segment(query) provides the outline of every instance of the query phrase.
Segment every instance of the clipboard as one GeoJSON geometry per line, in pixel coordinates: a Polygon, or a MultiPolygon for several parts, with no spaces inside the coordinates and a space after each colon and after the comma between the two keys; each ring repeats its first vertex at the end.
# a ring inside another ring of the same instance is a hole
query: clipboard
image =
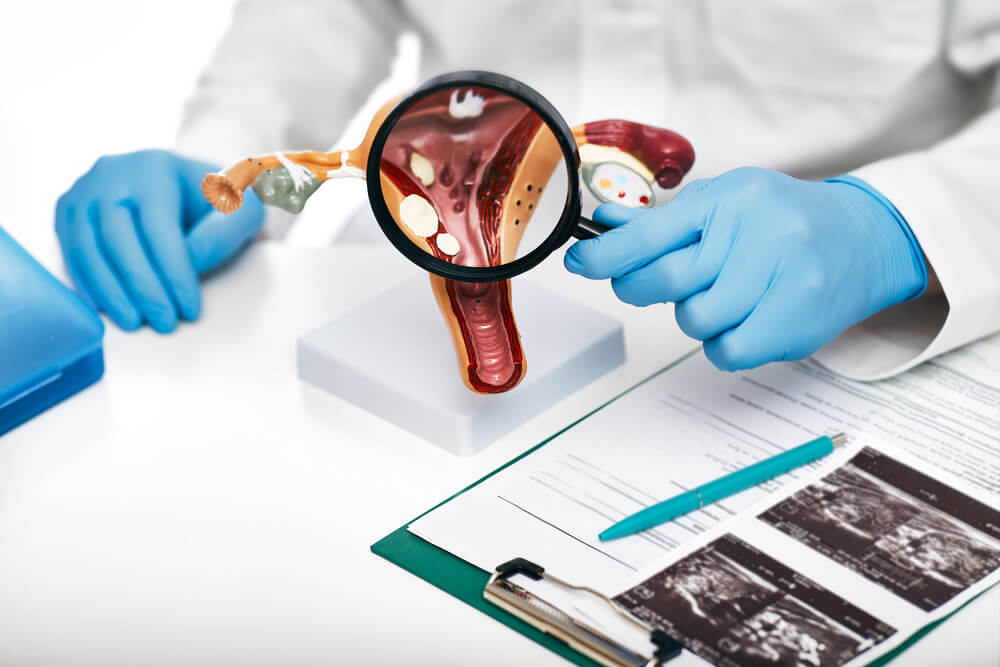
{"type": "Polygon", "coordinates": [[[491,617],[574,664],[586,667],[601,667],[600,663],[514,614],[486,600],[484,593],[493,573],[487,572],[436,546],[410,533],[407,526],[533,453],[554,439],[613,402],[666,371],[698,351],[693,350],[631,387],[521,454],[417,516],[370,547],[373,553],[387,560],[491,617]]]}
{"type": "MultiPolygon", "coordinates": [[[[601,667],[599,663],[572,648],[566,643],[548,634],[508,611],[487,601],[483,594],[490,579],[491,574],[408,532],[408,525],[420,518],[421,514],[369,547],[373,553],[389,561],[478,610],[573,663],[585,667],[601,667]]],[[[428,510],[424,514],[439,507],[538,449],[565,430],[563,430],[428,510]]]]}
{"type": "MultiPolygon", "coordinates": [[[[372,552],[493,618],[574,664],[589,667],[601,667],[601,664],[562,641],[485,599],[484,592],[494,573],[487,572],[407,531],[409,525],[536,451],[600,410],[700,351],[695,349],[626,390],[523,453],[422,513],[371,546],[372,552]]],[[[868,667],[883,667],[957,612],[979,597],[975,596],[952,613],[921,628],[893,650],[868,663],[868,667]]]]}
{"type": "MultiPolygon", "coordinates": [[[[422,514],[370,546],[372,552],[505,625],[574,664],[586,667],[601,667],[599,663],[571,647],[566,643],[546,633],[511,613],[487,601],[482,595],[492,575],[408,532],[408,525],[419,518],[422,514]]],[[[868,667],[883,667],[948,618],[946,617],[924,627],[891,652],[870,663],[868,667]]],[[[474,483],[471,488],[543,445],[539,445],[474,483]]],[[[468,489],[464,489],[430,510],[446,503],[468,489]]]]}

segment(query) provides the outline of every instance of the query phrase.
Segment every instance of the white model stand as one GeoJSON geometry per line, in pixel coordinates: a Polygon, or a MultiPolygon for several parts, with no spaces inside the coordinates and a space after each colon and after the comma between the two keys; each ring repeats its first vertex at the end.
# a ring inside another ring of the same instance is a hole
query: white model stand
{"type": "Polygon", "coordinates": [[[399,285],[298,340],[298,369],[299,377],[457,454],[471,455],[573,392],[622,364],[625,358],[622,324],[610,317],[523,280],[515,280],[512,286],[513,304],[529,368],[521,384],[506,394],[482,395],[470,392],[460,380],[450,335],[436,307],[428,281],[424,278],[399,285]]]}

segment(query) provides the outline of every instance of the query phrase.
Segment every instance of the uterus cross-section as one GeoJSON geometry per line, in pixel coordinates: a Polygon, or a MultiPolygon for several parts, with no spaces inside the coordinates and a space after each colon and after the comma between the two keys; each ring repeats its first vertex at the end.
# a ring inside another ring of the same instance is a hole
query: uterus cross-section
{"type": "MultiPolygon", "coordinates": [[[[499,266],[517,259],[522,238],[552,178],[564,179],[563,154],[553,133],[534,110],[519,101],[486,88],[446,89],[420,99],[400,116],[382,148],[379,169],[383,199],[400,230],[417,247],[443,261],[474,267],[499,266]]],[[[655,206],[658,191],[676,185],[694,162],[693,149],[683,137],[667,130],[621,120],[607,120],[572,128],[581,156],[581,185],[599,201],[611,201],[628,206],[655,206]]],[[[474,393],[493,394],[512,390],[525,376],[528,367],[511,304],[510,280],[481,283],[458,282],[429,273],[433,294],[451,337],[462,381],[474,393]]],[[[241,206],[243,190],[251,185],[264,202],[297,212],[323,181],[342,176],[364,176],[373,138],[396,101],[392,100],[377,112],[360,147],[350,151],[281,152],[245,159],[216,174],[207,175],[203,187],[206,197],[223,213],[241,206]]],[[[536,224],[554,227],[556,220],[536,220],[536,224]]]]}
{"type": "MultiPolygon", "coordinates": [[[[382,152],[380,168],[384,201],[412,243],[442,260],[474,267],[499,266],[512,261],[540,196],[563,156],[554,135],[533,110],[515,99],[486,90],[439,91],[408,110],[394,127],[382,152]]],[[[430,274],[432,288],[454,343],[463,380],[471,390],[482,393],[503,393],[518,384],[526,373],[527,365],[511,306],[511,281],[472,283],[449,280],[430,274]]]]}

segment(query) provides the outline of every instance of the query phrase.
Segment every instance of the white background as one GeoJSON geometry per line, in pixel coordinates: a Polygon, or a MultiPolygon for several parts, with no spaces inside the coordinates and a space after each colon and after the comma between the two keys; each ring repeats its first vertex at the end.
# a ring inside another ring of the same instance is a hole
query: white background
{"type": "MultiPolygon", "coordinates": [[[[108,371],[101,383],[0,439],[0,665],[235,665],[559,663],[546,652],[368,553],[367,545],[427,507],[594,407],[691,345],[674,328],[668,309],[639,311],[618,305],[604,285],[579,283],[548,262],[538,276],[625,322],[629,365],[566,400],[474,458],[461,460],[299,382],[293,373],[295,336],[414,272],[385,248],[310,250],[261,244],[206,286],[204,318],[168,337],[109,329],[105,341],[108,371]]],[[[3,2],[0,24],[0,223],[57,275],[64,276],[51,223],[55,198],[101,154],[172,145],[186,100],[228,19],[231,2],[3,2]]],[[[996,590],[906,653],[900,664],[994,664],[999,653],[996,590]]]]}
{"type": "Polygon", "coordinates": [[[150,147],[170,147],[175,139],[184,106],[228,21],[233,1],[199,2],[188,0],[165,2],[17,2],[4,0],[0,17],[0,152],[0,191],[3,199],[0,220],[22,244],[33,249],[56,243],[51,223],[55,200],[102,154],[127,152],[150,147]]]}

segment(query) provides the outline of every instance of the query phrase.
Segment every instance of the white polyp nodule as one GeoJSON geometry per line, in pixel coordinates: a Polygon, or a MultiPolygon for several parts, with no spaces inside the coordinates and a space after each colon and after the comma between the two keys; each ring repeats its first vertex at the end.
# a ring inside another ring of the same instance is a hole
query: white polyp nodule
{"type": "Polygon", "coordinates": [[[365,174],[363,170],[349,164],[349,151],[342,151],[340,156],[341,158],[341,165],[339,168],[328,170],[327,174],[327,178],[336,178],[353,177],[364,178],[365,174]]]}
{"type": "Polygon", "coordinates": [[[302,165],[293,162],[286,157],[282,152],[279,151],[274,154],[280,163],[288,172],[292,180],[294,188],[297,191],[307,187],[311,182],[314,177],[310,169],[302,165]]]}
{"type": "Polygon", "coordinates": [[[418,237],[426,238],[436,233],[438,229],[439,221],[436,211],[430,203],[423,197],[417,194],[412,194],[405,197],[399,205],[399,220],[418,237]]]}
{"type": "Polygon", "coordinates": [[[426,187],[434,183],[435,175],[434,170],[430,160],[415,151],[411,153],[409,162],[411,171],[421,182],[426,187]]]}
{"type": "Polygon", "coordinates": [[[441,233],[436,238],[436,243],[440,251],[445,254],[451,256],[457,255],[461,248],[458,239],[452,235],[447,233],[441,233]]]}
{"type": "Polygon", "coordinates": [[[449,104],[449,114],[456,119],[469,118],[477,117],[481,115],[485,101],[483,97],[476,94],[470,89],[465,92],[461,102],[458,98],[459,91],[455,90],[452,92],[449,104]]]}

